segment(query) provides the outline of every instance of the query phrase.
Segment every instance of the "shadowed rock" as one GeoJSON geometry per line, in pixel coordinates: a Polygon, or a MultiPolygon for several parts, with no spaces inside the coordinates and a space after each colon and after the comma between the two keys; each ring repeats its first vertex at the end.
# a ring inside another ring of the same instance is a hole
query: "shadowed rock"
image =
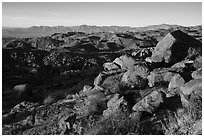
{"type": "Polygon", "coordinates": [[[179,30],[172,32],[167,34],[164,38],[164,39],[159,42],[154,50],[152,55],[151,58],[153,62],[163,62],[172,64],[177,62],[181,61],[186,58],[194,58],[199,55],[201,54],[201,42],[186,34],[179,30]]]}

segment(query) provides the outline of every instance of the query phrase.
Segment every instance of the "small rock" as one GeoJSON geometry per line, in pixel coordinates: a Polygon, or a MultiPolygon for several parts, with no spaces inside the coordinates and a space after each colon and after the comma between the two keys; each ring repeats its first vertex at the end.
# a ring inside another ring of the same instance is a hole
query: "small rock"
{"type": "Polygon", "coordinates": [[[150,57],[148,57],[144,60],[147,62],[152,63],[152,61],[150,57]]]}
{"type": "Polygon", "coordinates": [[[103,80],[103,78],[104,74],[100,73],[95,79],[94,82],[94,86],[100,86],[102,84],[103,80]]]}
{"type": "Polygon", "coordinates": [[[167,97],[171,97],[177,94],[179,95],[179,93],[176,93],[181,89],[179,88],[183,86],[185,82],[183,78],[178,74],[175,74],[177,75],[173,76],[169,84],[168,89],[167,97]]]}
{"type": "Polygon", "coordinates": [[[115,59],[113,62],[119,65],[122,69],[126,69],[127,70],[133,67],[136,62],[135,61],[133,58],[126,56],[128,55],[124,55],[120,57],[115,59]]]}
{"type": "Polygon", "coordinates": [[[120,68],[113,62],[108,62],[103,64],[104,70],[109,70],[107,71],[112,70],[116,70],[120,68]]]}

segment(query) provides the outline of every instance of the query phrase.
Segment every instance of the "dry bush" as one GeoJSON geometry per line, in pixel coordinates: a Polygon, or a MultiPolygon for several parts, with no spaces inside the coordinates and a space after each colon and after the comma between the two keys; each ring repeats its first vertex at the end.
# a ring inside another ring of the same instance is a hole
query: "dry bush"
{"type": "Polygon", "coordinates": [[[134,134],[138,134],[137,132],[139,127],[139,123],[137,119],[133,119],[129,117],[128,116],[126,113],[121,113],[123,114],[116,114],[112,115],[109,117],[105,119],[92,120],[88,122],[88,126],[87,127],[84,134],[89,135],[121,135],[134,134]]]}

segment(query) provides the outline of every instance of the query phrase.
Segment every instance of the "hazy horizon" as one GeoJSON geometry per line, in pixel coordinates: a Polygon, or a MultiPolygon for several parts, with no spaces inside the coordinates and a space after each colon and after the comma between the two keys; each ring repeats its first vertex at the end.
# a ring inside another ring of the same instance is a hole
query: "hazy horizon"
{"type": "MultiPolygon", "coordinates": [[[[38,27],[44,26],[47,27],[61,27],[59,26],[68,27],[82,26],[85,25],[89,26],[104,27],[109,27],[113,26],[113,25],[91,25],[87,24],[89,25],[85,24],[81,24],[81,25],[70,26],[60,25],[53,26],[43,25],[35,26],[37,25],[25,27],[14,27],[10,26],[12,27],[8,26],[2,26],[2,28],[23,28],[38,27]]],[[[156,25],[154,26],[159,25],[165,25],[163,24],[151,24],[153,25],[142,26],[138,26],[139,27],[144,27],[153,26],[156,25]]],[[[128,27],[137,28],[137,26],[121,26],[123,25],[118,26],[120,25],[114,25],[114,26],[121,27],[128,27]]],[[[202,26],[202,24],[197,24],[199,25],[193,25],[185,26],[183,27],[197,26],[202,26]]],[[[179,24],[164,24],[167,25],[177,25],[179,24]]],[[[182,26],[184,25],[179,25],[181,26],[182,26]]]]}
{"type": "Polygon", "coordinates": [[[156,25],[165,24],[187,26],[193,26],[202,25],[202,2],[132,2],[102,2],[104,3],[98,2],[81,2],[77,3],[71,2],[2,2],[2,27],[25,28],[35,26],[48,26],[52,27],[57,26],[78,26],[82,25],[97,26],[120,26],[139,27],[143,27],[151,25],[156,25]]]}

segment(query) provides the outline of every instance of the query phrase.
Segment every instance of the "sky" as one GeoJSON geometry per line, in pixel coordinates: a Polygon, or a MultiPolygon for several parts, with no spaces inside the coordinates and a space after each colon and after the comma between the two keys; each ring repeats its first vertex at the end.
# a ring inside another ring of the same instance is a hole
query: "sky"
{"type": "Polygon", "coordinates": [[[150,25],[167,24],[174,24],[186,26],[198,25],[202,24],[202,2],[188,2],[182,3],[174,2],[170,3],[166,2],[163,3],[159,2],[152,2],[154,3],[146,2],[134,2],[132,3],[128,2],[126,3],[122,2],[112,3],[108,2],[104,3],[96,2],[97,3],[85,2],[86,3],[80,2],[76,3],[66,2],[34,2],[36,3],[28,2],[2,2],[2,26],[7,27],[20,27],[43,26],[74,26],[83,25],[110,26],[127,26],[138,27],[150,25]]]}

